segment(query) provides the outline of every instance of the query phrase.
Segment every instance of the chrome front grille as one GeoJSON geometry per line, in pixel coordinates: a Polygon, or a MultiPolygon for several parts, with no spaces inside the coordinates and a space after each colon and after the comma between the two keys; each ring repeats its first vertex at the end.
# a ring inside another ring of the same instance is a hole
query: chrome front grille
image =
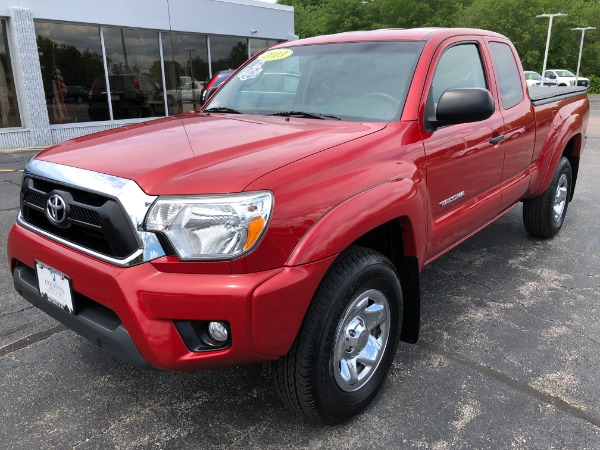
{"type": "Polygon", "coordinates": [[[139,250],[139,244],[136,236],[124,212],[115,199],[54,182],[49,180],[39,179],[32,176],[27,176],[23,178],[21,211],[22,219],[29,224],[84,248],[97,252],[112,258],[126,258],[139,250]],[[50,219],[47,206],[49,199],[52,194],[58,194],[65,202],[66,216],[63,223],[57,224],[50,219]]]}
{"type": "Polygon", "coordinates": [[[21,209],[18,219],[18,223],[31,230],[94,257],[116,265],[131,266],[166,255],[155,234],[143,231],[143,220],[148,209],[156,198],[145,194],[134,181],[113,176],[39,160],[31,160],[25,169],[21,192],[21,209]],[[58,219],[52,215],[52,203],[58,197],[61,203],[61,215],[58,219]]]}

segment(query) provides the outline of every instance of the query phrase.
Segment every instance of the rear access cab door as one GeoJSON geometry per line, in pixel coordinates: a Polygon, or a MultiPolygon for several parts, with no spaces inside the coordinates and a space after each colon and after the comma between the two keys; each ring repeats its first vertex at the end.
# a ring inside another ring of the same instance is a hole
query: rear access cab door
{"type": "Polygon", "coordinates": [[[485,39],[495,70],[500,111],[504,119],[505,153],[502,176],[502,193],[501,210],[508,208],[520,200],[526,193],[529,187],[533,151],[536,137],[536,120],[528,94],[526,83],[522,76],[523,71],[516,51],[509,41],[495,37],[485,39]]]}

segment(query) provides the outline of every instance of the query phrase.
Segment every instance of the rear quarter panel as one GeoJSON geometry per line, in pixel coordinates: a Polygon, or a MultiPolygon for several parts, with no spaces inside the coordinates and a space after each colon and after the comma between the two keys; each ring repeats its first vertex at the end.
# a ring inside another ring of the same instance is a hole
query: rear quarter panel
{"type": "Polygon", "coordinates": [[[531,184],[527,196],[537,196],[546,190],[550,184],[556,168],[568,143],[573,139],[573,147],[572,156],[579,157],[583,149],[589,116],[589,101],[586,94],[539,106],[534,106],[536,121],[536,138],[532,158],[534,164],[531,184]]]}

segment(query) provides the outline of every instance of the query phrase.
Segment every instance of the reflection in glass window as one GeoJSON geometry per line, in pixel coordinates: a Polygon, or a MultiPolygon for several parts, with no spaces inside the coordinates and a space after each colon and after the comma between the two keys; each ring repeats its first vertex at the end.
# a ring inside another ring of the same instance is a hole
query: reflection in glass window
{"type": "Polygon", "coordinates": [[[261,39],[249,38],[250,55],[253,56],[262,50],[275,44],[279,42],[279,41],[272,39],[261,39]]]}
{"type": "MultiPolygon", "coordinates": [[[[113,115],[114,120],[161,116],[165,115],[162,76],[158,36],[158,32],[154,31],[113,28],[103,28],[113,115]]],[[[90,115],[98,118],[103,117],[105,121],[109,116],[106,106],[105,95],[107,87],[104,74],[97,77],[91,90],[89,107],[90,115]]]]}
{"type": "MultiPolygon", "coordinates": [[[[100,74],[104,73],[99,31],[97,26],[63,24],[36,21],[35,25],[42,76],[48,109],[48,113],[51,124],[56,124],[76,122],[86,122],[92,120],[104,120],[90,117],[87,104],[89,91],[94,81],[100,74]]],[[[104,97],[105,108],[107,108],[106,97],[104,97]]]]}
{"type": "Polygon", "coordinates": [[[487,88],[487,83],[480,54],[478,48],[475,44],[462,44],[451,47],[445,51],[439,60],[431,87],[432,101],[436,107],[443,92],[452,88],[487,88]],[[462,62],[457,65],[457,61],[462,62]]]}
{"type": "Polygon", "coordinates": [[[200,96],[205,80],[209,78],[208,51],[206,35],[178,33],[167,33],[162,33],[162,39],[168,110],[170,115],[196,110],[201,105],[200,96]]]}
{"type": "Polygon", "coordinates": [[[316,116],[325,119],[337,119],[360,122],[395,121],[400,116],[417,61],[424,42],[391,41],[383,42],[332,43],[328,44],[296,46],[289,48],[280,47],[273,51],[279,57],[271,58],[258,58],[234,75],[220,88],[205,109],[218,108],[232,109],[243,114],[316,116]],[[355,70],[359,67],[370,70],[355,70]]]}
{"type": "Polygon", "coordinates": [[[499,84],[502,104],[504,109],[509,109],[518,104],[522,100],[523,95],[520,72],[518,68],[512,52],[510,48],[507,44],[495,42],[491,42],[489,45],[497,75],[497,79],[499,84]]]}
{"type": "Polygon", "coordinates": [[[13,75],[6,34],[6,24],[4,20],[0,20],[0,65],[3,67],[0,67],[0,127],[4,128],[9,127],[20,127],[21,123],[13,75]]]}
{"type": "Polygon", "coordinates": [[[247,39],[228,36],[211,36],[210,39],[211,55],[212,73],[213,75],[220,71],[228,69],[236,69],[248,59],[247,39]]]}

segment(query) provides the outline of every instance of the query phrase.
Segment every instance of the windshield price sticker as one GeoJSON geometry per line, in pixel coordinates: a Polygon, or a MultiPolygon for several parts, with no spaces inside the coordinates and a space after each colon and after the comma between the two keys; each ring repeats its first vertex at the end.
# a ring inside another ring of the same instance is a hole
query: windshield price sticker
{"type": "Polygon", "coordinates": [[[45,299],[70,313],[74,313],[74,309],[72,299],[70,282],[70,278],[66,275],[50,267],[43,263],[35,261],[40,293],[45,299]]]}
{"type": "Polygon", "coordinates": [[[246,80],[255,78],[262,72],[265,61],[257,61],[256,63],[243,69],[238,76],[241,81],[245,81],[246,80]]]}
{"type": "Polygon", "coordinates": [[[263,61],[271,61],[283,59],[288,57],[292,55],[293,51],[289,49],[274,49],[276,50],[271,50],[264,53],[258,57],[258,60],[263,61]]]}

